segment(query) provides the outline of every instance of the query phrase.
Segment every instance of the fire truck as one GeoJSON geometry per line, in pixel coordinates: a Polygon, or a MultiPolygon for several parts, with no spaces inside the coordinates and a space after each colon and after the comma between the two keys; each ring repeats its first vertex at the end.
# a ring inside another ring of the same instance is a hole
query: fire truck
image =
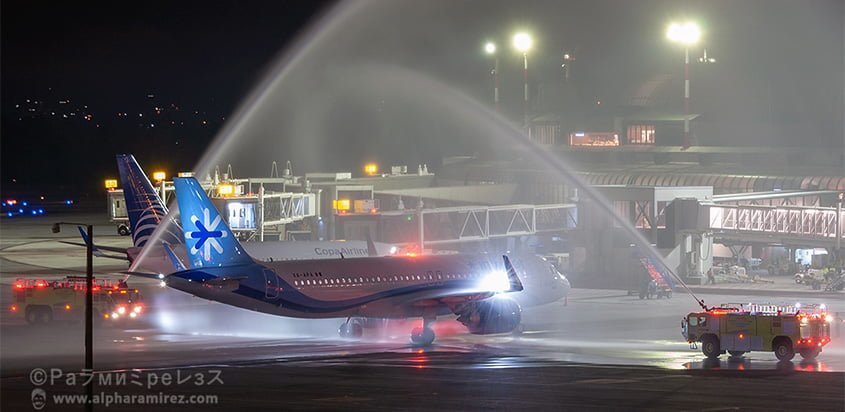
{"type": "MultiPolygon", "coordinates": [[[[26,322],[32,325],[49,323],[53,321],[83,321],[85,314],[86,277],[68,276],[64,279],[53,281],[18,278],[13,285],[13,302],[9,309],[12,314],[22,316],[26,322]]],[[[95,321],[101,319],[114,322],[124,319],[135,319],[141,316],[145,308],[139,291],[130,287],[123,281],[100,279],[94,279],[93,296],[93,309],[95,321]]]]}
{"type": "Polygon", "coordinates": [[[803,307],[799,304],[793,305],[747,304],[726,304],[716,308],[708,308],[704,311],[689,313],[681,322],[682,334],[690,344],[691,348],[696,349],[696,343],[700,341],[703,354],[713,360],[726,352],[732,356],[738,357],[749,351],[773,351],[778,359],[782,361],[791,360],[797,351],[804,359],[815,359],[830,341],[830,324],[833,320],[833,316],[828,314],[824,305],[812,305],[803,307]]]}

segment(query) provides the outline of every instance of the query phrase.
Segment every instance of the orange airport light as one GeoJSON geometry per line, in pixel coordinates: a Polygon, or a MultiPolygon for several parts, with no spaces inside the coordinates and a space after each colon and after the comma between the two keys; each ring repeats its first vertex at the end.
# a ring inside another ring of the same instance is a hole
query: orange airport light
{"type": "Polygon", "coordinates": [[[351,201],[348,199],[338,199],[333,201],[333,208],[338,211],[344,212],[350,210],[351,206],[351,201]]]}
{"type": "Polygon", "coordinates": [[[377,164],[375,163],[369,163],[364,166],[364,172],[366,175],[373,176],[378,174],[379,172],[379,168],[377,164]]]}
{"type": "Polygon", "coordinates": [[[218,196],[219,195],[224,197],[229,196],[233,196],[235,192],[235,188],[233,184],[219,184],[217,187],[218,196]]]}
{"type": "Polygon", "coordinates": [[[104,183],[105,188],[110,190],[113,189],[117,188],[117,180],[115,179],[106,179],[104,183]]]}
{"type": "Polygon", "coordinates": [[[156,181],[164,181],[166,178],[166,173],[163,171],[157,171],[153,173],[153,179],[156,181]]]}

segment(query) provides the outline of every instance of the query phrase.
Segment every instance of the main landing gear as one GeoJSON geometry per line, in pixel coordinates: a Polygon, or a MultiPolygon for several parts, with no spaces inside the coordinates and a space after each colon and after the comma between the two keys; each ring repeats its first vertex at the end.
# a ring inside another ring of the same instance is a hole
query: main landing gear
{"type": "Polygon", "coordinates": [[[428,346],[432,344],[436,337],[434,331],[430,328],[430,324],[434,322],[435,318],[423,318],[423,327],[415,327],[412,331],[410,337],[412,344],[419,346],[428,346]]]}

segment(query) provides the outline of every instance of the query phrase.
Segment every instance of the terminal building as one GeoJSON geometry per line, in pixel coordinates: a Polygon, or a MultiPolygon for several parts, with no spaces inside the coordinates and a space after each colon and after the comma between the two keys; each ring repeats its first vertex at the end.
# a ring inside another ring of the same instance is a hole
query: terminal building
{"type": "MultiPolygon", "coordinates": [[[[718,166],[688,161],[705,153],[666,151],[664,157],[656,160],[653,153],[625,152],[612,145],[589,147],[590,152],[598,157],[611,155],[615,161],[576,162],[577,178],[597,192],[604,200],[591,198],[570,181],[539,166],[508,161],[464,157],[446,158],[436,173],[427,166],[395,166],[381,172],[376,165],[367,165],[362,173],[339,172],[292,175],[289,166],[280,173],[274,168],[270,176],[234,178],[231,169],[208,176],[204,183],[234,232],[245,241],[282,240],[365,240],[369,234],[374,240],[403,246],[408,253],[433,253],[451,251],[500,253],[505,251],[537,253],[548,257],[585,285],[627,287],[638,275],[637,263],[642,257],[619,222],[612,221],[593,202],[605,202],[661,253],[670,270],[692,283],[701,283],[714,265],[725,262],[766,269],[771,273],[789,273],[802,264],[820,266],[842,262],[841,246],[845,236],[845,214],[842,210],[845,176],[825,166],[802,170],[832,173],[788,176],[761,173],[762,169],[742,163],[743,156],[718,158],[718,166]]],[[[110,213],[122,232],[122,191],[111,188],[108,195],[110,213]]],[[[172,183],[161,178],[157,184],[169,201],[172,196],[172,183]]]]}

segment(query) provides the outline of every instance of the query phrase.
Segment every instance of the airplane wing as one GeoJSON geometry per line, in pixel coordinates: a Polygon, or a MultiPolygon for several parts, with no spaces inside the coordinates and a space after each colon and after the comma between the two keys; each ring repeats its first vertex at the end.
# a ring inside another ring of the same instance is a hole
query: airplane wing
{"type": "Polygon", "coordinates": [[[411,306],[423,307],[445,305],[454,311],[459,306],[466,303],[487,299],[495,295],[497,292],[461,292],[459,293],[446,293],[434,294],[430,296],[424,296],[412,302],[411,306]]]}
{"type": "Polygon", "coordinates": [[[450,307],[454,311],[456,307],[469,302],[487,299],[499,293],[517,292],[523,290],[523,286],[517,275],[516,271],[507,256],[503,256],[508,282],[508,289],[503,291],[483,290],[451,291],[433,291],[431,295],[419,297],[411,305],[418,306],[431,306],[444,304],[450,307]]]}
{"type": "MultiPolygon", "coordinates": [[[[118,256],[110,255],[103,253],[99,249],[111,251],[111,252],[126,253],[126,249],[119,248],[115,247],[102,246],[94,245],[93,252],[92,250],[94,256],[98,257],[115,259],[119,260],[128,261],[128,259],[125,255],[123,256],[118,256]]],[[[58,241],[61,243],[77,246],[86,247],[88,245],[81,243],[67,241],[58,241]]]]}
{"type": "Polygon", "coordinates": [[[141,277],[145,278],[150,279],[160,280],[164,278],[164,275],[155,273],[140,272],[134,271],[124,271],[122,272],[118,272],[120,273],[128,275],[141,277]]]}
{"type": "MultiPolygon", "coordinates": [[[[114,247],[98,245],[94,244],[92,250],[94,256],[108,258],[123,260],[128,260],[127,255],[127,248],[114,247]],[[111,252],[120,253],[124,255],[123,257],[109,255],[102,253],[103,250],[111,252]]],[[[77,227],[79,231],[84,243],[80,243],[68,241],[58,241],[62,243],[76,246],[87,247],[91,242],[86,233],[81,227],[77,227]]]]}

